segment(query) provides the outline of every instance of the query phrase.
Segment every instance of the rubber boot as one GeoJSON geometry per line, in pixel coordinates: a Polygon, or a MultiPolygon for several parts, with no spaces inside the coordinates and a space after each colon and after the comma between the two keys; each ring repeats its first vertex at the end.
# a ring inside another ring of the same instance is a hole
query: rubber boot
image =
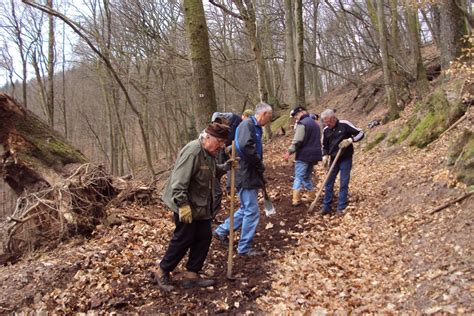
{"type": "Polygon", "coordinates": [[[182,283],[184,287],[190,288],[191,287],[207,287],[215,285],[216,281],[211,279],[204,279],[200,277],[198,273],[190,271],[185,271],[182,283]]]}
{"type": "Polygon", "coordinates": [[[301,191],[299,190],[293,190],[292,206],[299,206],[301,203],[301,191]]]}
{"type": "Polygon", "coordinates": [[[308,202],[311,203],[313,202],[316,196],[316,191],[312,190],[314,191],[311,191],[307,192],[307,194],[308,202]]]}

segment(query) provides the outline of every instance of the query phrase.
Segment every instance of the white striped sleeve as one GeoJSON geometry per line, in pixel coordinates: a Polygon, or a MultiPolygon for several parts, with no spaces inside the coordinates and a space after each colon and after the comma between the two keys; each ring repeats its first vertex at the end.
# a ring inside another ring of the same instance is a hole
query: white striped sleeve
{"type": "Polygon", "coordinates": [[[364,134],[363,130],[357,127],[347,120],[340,120],[340,123],[343,123],[348,125],[353,131],[353,135],[352,140],[355,142],[357,142],[363,139],[364,135],[364,134]]]}

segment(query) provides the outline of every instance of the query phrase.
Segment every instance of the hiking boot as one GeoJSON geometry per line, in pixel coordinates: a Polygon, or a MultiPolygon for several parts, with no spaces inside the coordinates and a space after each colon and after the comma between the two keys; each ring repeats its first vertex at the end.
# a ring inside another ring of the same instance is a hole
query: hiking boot
{"type": "Polygon", "coordinates": [[[344,215],[344,209],[337,209],[335,214],[336,216],[340,216],[344,215]]]}
{"type": "Polygon", "coordinates": [[[227,236],[224,236],[220,235],[215,231],[214,230],[212,234],[215,239],[219,241],[220,244],[227,246],[229,244],[229,240],[227,236]]]}
{"type": "Polygon", "coordinates": [[[332,210],[329,208],[323,208],[323,210],[321,214],[323,216],[331,214],[332,210]]]}
{"type": "Polygon", "coordinates": [[[254,249],[252,249],[247,252],[243,253],[239,253],[238,255],[242,257],[253,258],[251,257],[256,257],[260,256],[264,254],[264,252],[254,249]]]}
{"type": "Polygon", "coordinates": [[[207,279],[201,278],[199,274],[195,272],[189,271],[185,271],[183,274],[183,278],[182,282],[183,286],[187,288],[196,287],[207,287],[212,286],[216,284],[216,281],[212,279],[207,279]]]}
{"type": "Polygon", "coordinates": [[[292,202],[292,206],[295,207],[300,205],[301,203],[301,191],[299,190],[293,190],[292,202]]]}
{"type": "Polygon", "coordinates": [[[315,199],[316,195],[316,191],[308,191],[307,196],[307,202],[312,203],[315,199]]]}
{"type": "Polygon", "coordinates": [[[171,277],[169,272],[165,271],[160,268],[156,269],[151,270],[151,275],[152,281],[153,283],[158,285],[162,290],[166,292],[172,292],[170,291],[174,290],[174,286],[171,283],[171,277]]]}

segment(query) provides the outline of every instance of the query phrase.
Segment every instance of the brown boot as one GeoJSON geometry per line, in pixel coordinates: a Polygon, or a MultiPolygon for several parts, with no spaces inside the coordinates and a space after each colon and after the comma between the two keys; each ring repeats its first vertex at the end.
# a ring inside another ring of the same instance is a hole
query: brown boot
{"type": "Polygon", "coordinates": [[[316,191],[312,190],[314,191],[311,191],[307,192],[308,202],[311,203],[313,202],[316,196],[316,191]]]}
{"type": "Polygon", "coordinates": [[[301,203],[301,191],[299,190],[293,190],[292,206],[299,206],[301,203]]]}
{"type": "Polygon", "coordinates": [[[188,288],[191,287],[207,287],[215,285],[216,281],[211,279],[204,279],[200,277],[198,273],[190,271],[185,271],[183,274],[183,278],[182,282],[183,286],[188,288]]]}
{"type": "Polygon", "coordinates": [[[165,271],[160,268],[156,269],[151,270],[151,276],[153,283],[157,284],[160,288],[166,292],[169,292],[174,290],[174,286],[171,284],[171,280],[170,273],[165,271]]]}

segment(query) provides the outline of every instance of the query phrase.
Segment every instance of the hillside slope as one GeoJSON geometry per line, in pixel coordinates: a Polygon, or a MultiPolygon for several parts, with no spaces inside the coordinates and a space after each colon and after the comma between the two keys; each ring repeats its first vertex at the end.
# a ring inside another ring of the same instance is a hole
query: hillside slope
{"type": "MultiPolygon", "coordinates": [[[[65,242],[57,248],[39,250],[13,265],[0,267],[0,313],[24,311],[48,311],[58,313],[86,312],[197,313],[233,312],[276,313],[302,311],[324,312],[345,311],[363,312],[398,311],[461,313],[474,313],[474,263],[473,250],[474,198],[466,195],[467,185],[458,181],[453,168],[447,164],[453,143],[466,131],[472,132],[474,110],[469,106],[461,121],[440,139],[421,149],[407,144],[408,140],[391,142],[387,135],[404,127],[421,109],[411,101],[398,120],[367,131],[366,139],[357,145],[350,189],[350,205],[343,217],[322,217],[317,212],[307,213],[307,204],[296,208],[291,207],[292,164],[283,162],[282,156],[293,135],[279,136],[265,146],[266,173],[270,193],[277,211],[277,216],[267,218],[262,211],[254,245],[266,252],[261,258],[243,259],[235,256],[234,267],[235,282],[225,279],[227,251],[214,241],[204,268],[206,273],[219,281],[215,287],[204,289],[181,289],[169,294],[163,293],[150,280],[148,271],[159,262],[165,250],[173,228],[170,213],[157,198],[145,204],[130,203],[108,211],[117,220],[98,227],[89,239],[81,237],[65,242]],[[465,197],[460,202],[449,204],[460,197],[465,197]]],[[[368,101],[359,96],[355,102],[354,95],[371,95],[368,90],[358,91],[346,86],[329,93],[312,111],[318,112],[324,107],[336,107],[340,118],[348,119],[364,129],[369,120],[383,116],[383,104],[376,103],[368,113],[360,110],[368,101]]],[[[317,165],[315,172],[316,185],[320,187],[324,171],[317,165]]],[[[472,99],[472,82],[466,90],[472,99]]],[[[225,215],[222,211],[215,223],[221,222],[225,215]]],[[[367,75],[377,82],[377,74],[367,75]]],[[[174,279],[181,277],[178,269],[174,279]]],[[[223,201],[227,211],[228,199],[223,201]]],[[[433,89],[440,83],[434,82],[433,89]]]]}

